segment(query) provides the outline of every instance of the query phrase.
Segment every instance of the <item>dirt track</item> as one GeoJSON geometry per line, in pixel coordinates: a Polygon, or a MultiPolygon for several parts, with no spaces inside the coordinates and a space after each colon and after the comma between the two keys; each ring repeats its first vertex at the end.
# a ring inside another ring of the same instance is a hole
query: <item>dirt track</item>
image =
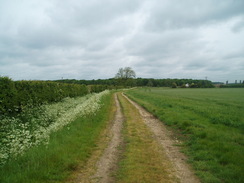
{"type": "MultiPolygon", "coordinates": [[[[89,183],[87,182],[96,183],[105,183],[116,182],[115,177],[112,175],[116,172],[118,162],[119,154],[119,149],[123,142],[123,137],[121,132],[123,126],[124,118],[119,101],[116,94],[114,98],[115,100],[116,110],[114,119],[108,128],[106,133],[108,134],[107,143],[107,147],[104,147],[100,154],[95,152],[94,157],[99,156],[98,158],[92,158],[81,172],[75,174],[75,178],[68,182],[83,183],[89,183]]],[[[173,166],[173,176],[177,177],[177,182],[188,183],[198,183],[200,182],[193,172],[190,167],[186,162],[187,159],[185,155],[181,153],[179,147],[175,146],[175,144],[179,144],[178,140],[173,138],[172,132],[168,131],[161,121],[160,121],[136,103],[132,101],[127,97],[123,94],[122,94],[125,99],[136,107],[142,117],[144,122],[153,135],[152,138],[156,140],[161,149],[162,156],[166,156],[173,166]]],[[[102,141],[99,143],[104,144],[102,141]]]]}
{"type": "Polygon", "coordinates": [[[117,95],[115,95],[115,99],[116,107],[117,108],[114,121],[111,129],[111,133],[112,137],[107,148],[105,150],[103,154],[97,163],[97,170],[94,176],[92,176],[92,182],[107,183],[112,182],[114,181],[112,176],[111,175],[111,174],[116,168],[118,157],[119,150],[118,149],[121,144],[123,139],[121,133],[122,126],[123,120],[123,114],[122,114],[120,105],[118,100],[117,95]]]}

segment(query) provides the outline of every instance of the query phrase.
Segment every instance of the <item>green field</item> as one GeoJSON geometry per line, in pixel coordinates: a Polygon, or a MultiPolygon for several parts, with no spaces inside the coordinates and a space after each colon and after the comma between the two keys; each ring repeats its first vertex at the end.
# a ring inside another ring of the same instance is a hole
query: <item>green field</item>
{"type": "Polygon", "coordinates": [[[244,89],[221,89],[217,88],[209,89],[180,89],[158,88],[137,88],[139,89],[130,90],[125,93],[130,97],[151,112],[176,132],[177,136],[183,141],[182,150],[188,155],[189,160],[196,172],[203,182],[244,182],[244,124],[244,89]]]}

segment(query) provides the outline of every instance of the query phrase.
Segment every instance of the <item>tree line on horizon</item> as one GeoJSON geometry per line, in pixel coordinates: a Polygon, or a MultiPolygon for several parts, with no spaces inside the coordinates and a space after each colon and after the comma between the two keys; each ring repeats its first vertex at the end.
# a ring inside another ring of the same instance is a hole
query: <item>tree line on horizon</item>
{"type": "Polygon", "coordinates": [[[67,83],[81,84],[88,85],[103,85],[119,87],[145,87],[143,86],[152,87],[170,87],[174,88],[179,87],[185,88],[183,87],[198,88],[209,88],[214,87],[214,86],[211,81],[207,80],[182,79],[168,79],[170,78],[164,79],[144,78],[136,78],[136,74],[134,70],[130,67],[126,67],[124,68],[120,68],[116,74],[114,78],[104,79],[83,80],[69,79],[55,80],[56,82],[67,83]]]}
{"type": "Polygon", "coordinates": [[[189,87],[196,88],[210,88],[214,87],[211,81],[207,80],[184,79],[169,79],[171,78],[164,79],[144,78],[131,78],[127,79],[115,78],[111,78],[107,79],[101,79],[85,80],[67,79],[55,80],[55,82],[68,83],[80,84],[89,85],[101,85],[116,86],[135,87],[141,87],[145,86],[152,87],[172,87],[175,83],[177,87],[185,87],[186,84],[189,84],[189,87]]]}

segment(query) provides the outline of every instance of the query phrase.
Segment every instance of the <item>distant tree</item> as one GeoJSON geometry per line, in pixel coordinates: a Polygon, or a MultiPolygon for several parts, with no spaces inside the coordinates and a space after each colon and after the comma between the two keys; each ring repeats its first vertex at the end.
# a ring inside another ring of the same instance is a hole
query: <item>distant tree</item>
{"type": "Polygon", "coordinates": [[[115,77],[115,78],[119,79],[117,78],[124,79],[135,78],[136,76],[134,69],[133,71],[132,68],[128,67],[124,67],[126,68],[120,68],[118,71],[118,72],[115,77]]]}
{"type": "Polygon", "coordinates": [[[125,78],[124,77],[124,69],[122,68],[120,68],[117,73],[115,77],[117,79],[125,78]]]}
{"type": "Polygon", "coordinates": [[[126,79],[131,78],[135,78],[136,76],[134,69],[133,71],[132,68],[128,67],[125,67],[124,69],[125,77],[126,79]]]}
{"type": "Polygon", "coordinates": [[[197,84],[193,83],[191,83],[190,86],[190,88],[197,88],[198,87],[197,84]]]}
{"type": "Polygon", "coordinates": [[[134,86],[136,84],[133,79],[136,77],[135,71],[131,68],[130,67],[126,67],[124,68],[120,68],[115,76],[115,77],[117,80],[119,85],[128,86],[134,86]]]}
{"type": "Polygon", "coordinates": [[[182,84],[181,87],[182,88],[186,88],[186,84],[182,84]]]}
{"type": "Polygon", "coordinates": [[[177,88],[177,84],[175,82],[171,84],[173,85],[170,87],[174,88],[177,88]]]}
{"type": "Polygon", "coordinates": [[[147,84],[148,87],[153,87],[154,85],[152,81],[153,80],[149,80],[147,84]]]}

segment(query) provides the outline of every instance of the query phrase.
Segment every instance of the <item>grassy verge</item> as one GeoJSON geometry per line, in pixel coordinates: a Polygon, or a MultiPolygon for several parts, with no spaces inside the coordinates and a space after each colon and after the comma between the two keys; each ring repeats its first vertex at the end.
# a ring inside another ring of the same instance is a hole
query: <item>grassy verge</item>
{"type": "Polygon", "coordinates": [[[22,156],[10,161],[2,167],[0,169],[0,182],[7,183],[28,183],[59,182],[63,182],[79,165],[85,164],[92,152],[96,147],[96,143],[102,130],[106,127],[106,123],[110,117],[109,113],[112,106],[112,94],[102,97],[102,103],[104,104],[98,112],[94,115],[78,118],[68,126],[59,131],[52,134],[48,146],[42,145],[31,149],[22,156]]]}
{"type": "Polygon", "coordinates": [[[153,137],[152,133],[144,123],[137,109],[120,95],[119,94],[119,99],[122,105],[122,107],[125,117],[125,124],[123,132],[124,137],[125,141],[125,149],[120,162],[118,171],[116,175],[117,181],[122,183],[127,182],[139,183],[162,182],[175,182],[175,178],[169,175],[172,169],[170,162],[163,156],[162,151],[157,143],[153,137]]]}
{"type": "Polygon", "coordinates": [[[94,176],[97,171],[97,167],[96,165],[99,160],[103,154],[105,149],[106,149],[110,142],[111,138],[112,138],[110,129],[113,123],[117,108],[116,109],[116,105],[115,100],[112,101],[112,105],[110,108],[109,119],[106,124],[106,126],[101,132],[99,136],[99,138],[96,142],[96,148],[94,149],[93,150],[91,155],[88,160],[85,164],[81,164],[72,174],[67,180],[66,183],[71,183],[83,181],[81,182],[92,182],[91,177],[95,177],[94,176]]]}
{"type": "Polygon", "coordinates": [[[244,116],[243,112],[244,108],[244,89],[172,89],[152,88],[149,92],[144,89],[137,89],[126,92],[128,96],[143,106],[168,125],[178,130],[183,136],[185,143],[184,151],[189,156],[190,160],[198,175],[202,180],[204,182],[235,182],[239,183],[244,182],[244,149],[243,145],[244,139],[243,133],[244,121],[244,116]]]}

